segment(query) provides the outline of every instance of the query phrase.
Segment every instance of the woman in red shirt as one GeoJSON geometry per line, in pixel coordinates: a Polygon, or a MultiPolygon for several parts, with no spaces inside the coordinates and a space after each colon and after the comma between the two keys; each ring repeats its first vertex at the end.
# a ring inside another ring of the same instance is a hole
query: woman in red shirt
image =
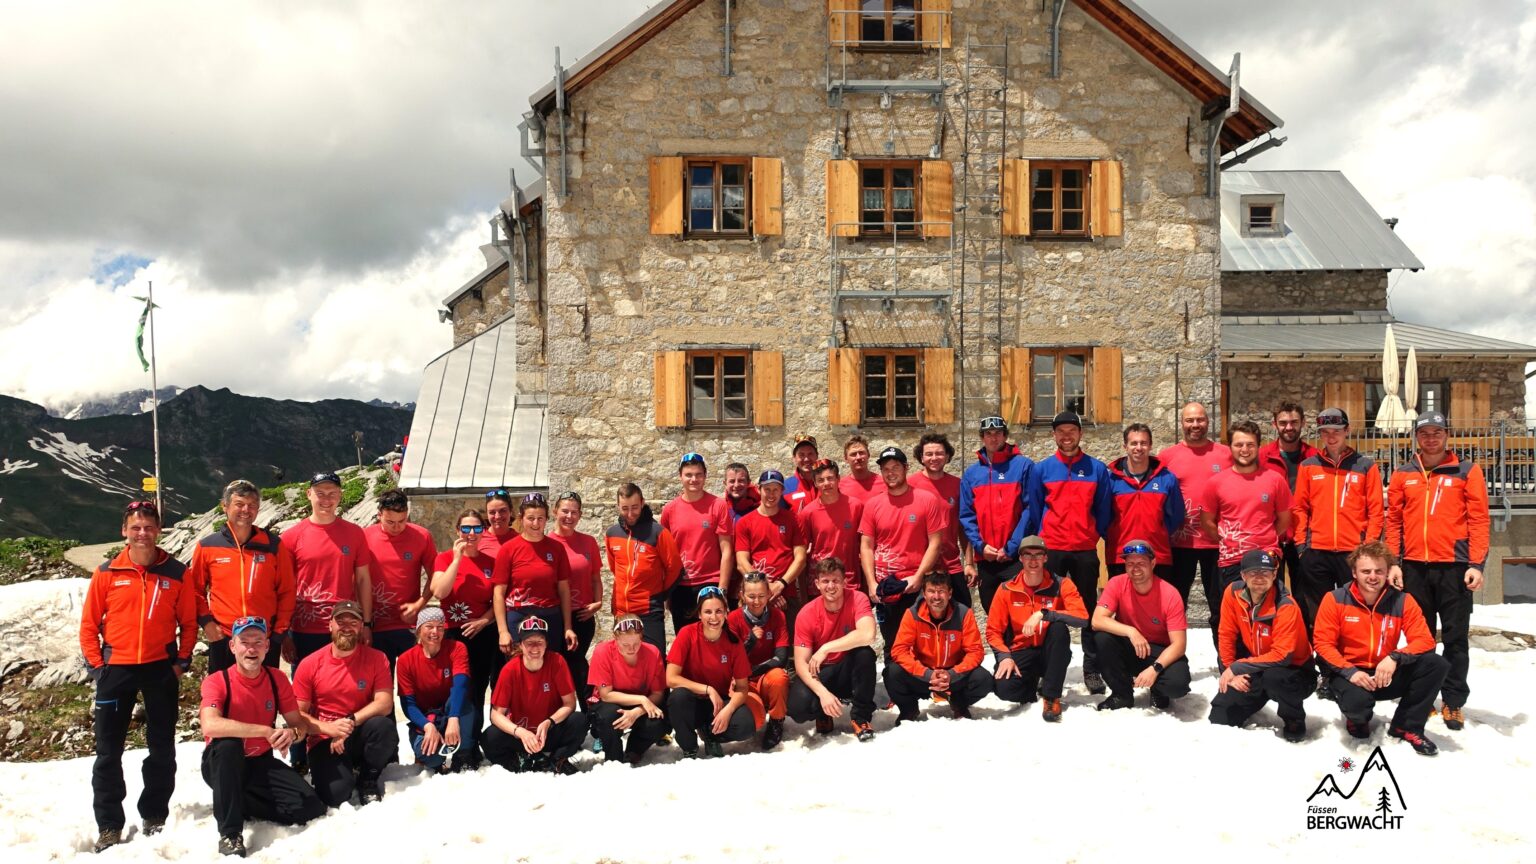
{"type": "Polygon", "coordinates": [[[790,651],[787,622],[783,610],[772,607],[767,575],[758,570],[743,575],[741,589],[741,606],[729,613],[726,625],[742,643],[750,665],[747,697],[749,706],[755,716],[767,715],[762,741],[762,750],[772,750],[782,742],[789,684],[790,651]]]}
{"type": "Polygon", "coordinates": [[[665,683],[672,688],[667,698],[668,710],[677,743],[687,758],[698,758],[698,733],[703,733],[706,757],[723,757],[722,742],[750,739],[763,721],[750,710],[739,711],[747,701],[749,666],[745,649],[738,638],[726,626],[728,612],[723,592],[716,586],[705,586],[698,591],[699,621],[684,627],[675,638],[668,655],[665,683]]]}
{"type": "Polygon", "coordinates": [[[589,677],[597,702],[591,714],[591,733],[602,744],[605,760],[637,765],[644,752],[671,730],[662,708],[665,689],[665,678],[661,653],[655,646],[644,642],[643,622],[635,615],[626,615],[616,621],[613,628],[613,639],[598,646],[592,655],[589,677]],[[627,731],[629,735],[627,744],[620,739],[627,731]]]}
{"type": "Polygon", "coordinates": [[[564,548],[544,535],[550,510],[543,494],[531,493],[523,498],[518,508],[520,535],[505,543],[497,554],[492,580],[494,584],[492,610],[497,622],[500,650],[507,655],[513,654],[514,634],[522,621],[531,615],[544,619],[551,635],[563,633],[564,639],[552,639],[551,647],[564,655],[574,651],[579,638],[573,629],[569,581],[569,566],[564,548]]]}
{"type": "MultiPolygon", "coordinates": [[[[459,513],[456,525],[457,534],[452,548],[439,554],[435,560],[429,588],[438,601],[446,619],[446,637],[463,643],[468,651],[470,670],[467,696],[474,708],[475,730],[482,728],[488,686],[498,677],[506,658],[500,651],[492,611],[494,558],[480,551],[479,542],[490,529],[488,519],[480,510],[471,508],[459,513]]],[[[474,765],[474,754],[467,754],[458,761],[474,765]]]]}
{"type": "Polygon", "coordinates": [[[577,636],[576,647],[566,655],[578,690],[578,706],[585,711],[593,689],[588,684],[588,667],[587,655],[596,631],[596,615],[602,603],[604,592],[599,546],[595,538],[576,530],[583,514],[580,494],[569,490],[557,498],[554,530],[547,536],[565,548],[569,573],[569,601],[572,614],[571,625],[577,636]]]}

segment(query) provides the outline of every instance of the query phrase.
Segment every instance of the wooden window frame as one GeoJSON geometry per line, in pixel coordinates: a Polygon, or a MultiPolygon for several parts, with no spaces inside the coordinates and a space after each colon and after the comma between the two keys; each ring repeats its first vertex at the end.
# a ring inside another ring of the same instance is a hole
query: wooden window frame
{"type": "Polygon", "coordinates": [[[910,427],[923,425],[925,412],[924,395],[925,373],[924,348],[864,348],[860,350],[858,377],[859,383],[859,405],[860,425],[896,427],[910,427]],[[914,380],[915,389],[912,397],[915,404],[915,417],[895,417],[896,387],[896,362],[898,358],[909,358],[913,360],[915,369],[914,380]],[[871,417],[868,411],[868,385],[870,378],[868,371],[868,360],[879,357],[886,359],[885,384],[886,416],[871,417]]]}
{"type": "Polygon", "coordinates": [[[1029,160],[1029,187],[1028,208],[1029,236],[1036,240],[1093,240],[1092,209],[1093,194],[1092,179],[1092,160],[1029,160]],[[1077,212],[1078,208],[1066,211],[1062,208],[1062,197],[1061,174],[1062,170],[1078,170],[1082,176],[1082,186],[1080,190],[1082,225],[1080,230],[1061,230],[1063,212],[1077,212]],[[1052,171],[1053,182],[1049,188],[1052,194],[1052,228],[1042,228],[1035,225],[1035,214],[1045,212],[1034,207],[1035,194],[1043,189],[1036,184],[1036,173],[1043,170],[1052,171]]]}
{"type": "Polygon", "coordinates": [[[915,240],[923,237],[923,217],[922,160],[869,160],[857,160],[858,178],[858,203],[859,237],[887,239],[895,237],[915,240]],[[893,177],[894,171],[902,169],[912,170],[913,219],[909,228],[896,226],[909,224],[894,222],[894,194],[893,177]],[[878,228],[865,224],[864,191],[875,188],[864,186],[864,171],[880,169],[884,173],[883,198],[883,222],[878,228]]]}
{"type": "Polygon", "coordinates": [[[871,50],[887,52],[918,51],[924,49],[923,30],[923,0],[913,0],[911,23],[913,35],[911,39],[893,39],[896,16],[894,6],[895,0],[883,0],[884,39],[864,39],[864,27],[866,20],[874,19],[875,13],[864,11],[862,0],[855,0],[857,15],[849,16],[856,23],[858,38],[855,47],[864,50],[871,50]]]}
{"type": "Polygon", "coordinates": [[[687,428],[720,429],[751,428],[754,424],[752,350],[744,348],[732,349],[691,349],[686,351],[687,428]],[[694,411],[693,383],[695,378],[694,365],[696,359],[711,357],[714,361],[713,388],[716,419],[701,419],[696,417],[694,411]],[[724,359],[728,357],[739,357],[744,361],[743,384],[745,412],[744,418],[724,418],[724,359]]]}
{"type": "Polygon", "coordinates": [[[1028,409],[1030,425],[1049,425],[1057,413],[1066,410],[1063,389],[1063,365],[1061,361],[1064,356],[1077,356],[1083,360],[1083,407],[1076,413],[1088,420],[1092,420],[1094,363],[1094,351],[1093,347],[1073,346],[1031,348],[1028,375],[1030,386],[1028,409]],[[1055,357],[1053,390],[1052,397],[1056,408],[1047,417],[1035,414],[1036,382],[1034,363],[1041,356],[1055,357]]]}
{"type": "Polygon", "coordinates": [[[685,156],[683,160],[683,237],[690,239],[724,238],[729,239],[750,239],[753,231],[752,188],[752,158],[748,156],[685,156]],[[741,229],[725,229],[718,227],[722,224],[723,196],[723,167],[728,165],[739,166],[742,170],[743,205],[741,209],[743,222],[741,229]],[[712,169],[713,228],[705,230],[692,228],[693,168],[708,166],[712,169]]]}
{"type": "MultiPolygon", "coordinates": [[[[1418,381],[1420,393],[1416,394],[1416,413],[1425,413],[1430,410],[1437,410],[1453,422],[1456,418],[1451,417],[1451,383],[1449,379],[1431,379],[1418,381]],[[1429,387],[1439,387],[1441,404],[1434,409],[1427,409],[1423,391],[1429,387]]],[[[1350,417],[1351,428],[1355,430],[1375,429],[1375,415],[1380,406],[1381,398],[1372,400],[1373,390],[1380,388],[1383,399],[1385,394],[1384,381],[1379,378],[1366,378],[1364,382],[1362,409],[1365,416],[1359,418],[1350,417]]],[[[1399,386],[1399,400],[1405,401],[1401,380],[1399,386]]]]}

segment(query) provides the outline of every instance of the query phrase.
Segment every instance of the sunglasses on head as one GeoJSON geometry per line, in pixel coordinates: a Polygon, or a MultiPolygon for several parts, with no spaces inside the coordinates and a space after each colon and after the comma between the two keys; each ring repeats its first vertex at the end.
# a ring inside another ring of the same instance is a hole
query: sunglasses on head
{"type": "Polygon", "coordinates": [[[510,503],[511,494],[505,489],[495,489],[487,492],[485,496],[486,500],[499,499],[510,503]]]}
{"type": "Polygon", "coordinates": [[[557,500],[560,502],[571,501],[575,502],[578,506],[582,506],[582,499],[578,492],[572,491],[568,491],[561,494],[557,500]]]}
{"type": "Polygon", "coordinates": [[[523,504],[528,505],[546,506],[547,502],[545,496],[540,493],[534,492],[526,495],[523,499],[523,504]]]}
{"type": "Polygon", "coordinates": [[[835,472],[839,469],[837,464],[834,460],[824,458],[819,460],[813,464],[812,471],[818,473],[824,470],[832,470],[835,472]]]}
{"type": "Polygon", "coordinates": [[[680,467],[692,464],[700,465],[701,466],[705,465],[705,460],[703,456],[696,452],[689,452],[682,456],[680,462],[680,467]]]}
{"type": "Polygon", "coordinates": [[[233,621],[231,627],[231,634],[238,636],[243,632],[250,629],[254,629],[258,630],[264,634],[268,632],[267,623],[263,617],[257,616],[243,616],[233,621]]]}
{"type": "Polygon", "coordinates": [[[1150,557],[1154,556],[1154,552],[1150,545],[1145,543],[1135,543],[1126,545],[1122,550],[1122,556],[1129,555],[1140,555],[1150,557]]]}
{"type": "Polygon", "coordinates": [[[136,500],[127,504],[125,508],[125,513],[130,513],[140,511],[146,511],[153,515],[158,513],[157,507],[153,501],[143,500],[136,500]]]}
{"type": "Polygon", "coordinates": [[[613,630],[614,634],[625,633],[643,633],[644,625],[642,620],[638,618],[625,618],[614,623],[613,630]]]}
{"type": "Polygon", "coordinates": [[[712,597],[720,599],[724,602],[725,598],[724,592],[718,586],[710,585],[702,588],[698,591],[697,598],[697,602],[700,603],[712,597]]]}
{"type": "Polygon", "coordinates": [[[467,534],[480,534],[484,532],[485,528],[483,525],[461,525],[459,528],[460,533],[467,534]]]}

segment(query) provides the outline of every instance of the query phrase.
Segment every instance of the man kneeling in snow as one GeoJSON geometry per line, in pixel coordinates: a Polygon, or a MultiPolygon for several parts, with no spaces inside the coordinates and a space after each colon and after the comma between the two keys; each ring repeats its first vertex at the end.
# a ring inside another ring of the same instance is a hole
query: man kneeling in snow
{"type": "Polygon", "coordinates": [[[1121,549],[1126,572],[1111,579],[1099,597],[1091,624],[1098,647],[1099,668],[1112,694],[1097,706],[1099,711],[1133,707],[1133,688],[1150,688],[1152,704],[1161,710],[1169,707],[1171,700],[1188,694],[1191,677],[1186,651],[1187,627],[1183,603],[1177,589],[1154,575],[1155,551],[1149,542],[1133,539],[1121,549]]]}
{"type": "Polygon", "coordinates": [[[299,708],[310,731],[307,742],[312,781],[322,801],[335,808],[349,801],[355,788],[363,805],[382,799],[381,772],[398,751],[398,730],[394,721],[394,695],[388,661],[383,652],[362,644],[363,608],[354,600],[335,603],[330,620],[331,645],[304,657],[294,673],[294,688],[299,708]]]}
{"type": "Polygon", "coordinates": [[[831,734],[835,718],[842,716],[842,698],[852,700],[851,725],[859,741],[871,741],[875,735],[870,724],[874,713],[875,655],[871,646],[875,636],[875,622],[870,602],[863,592],[847,591],[843,563],[834,555],[815,563],[815,586],[821,595],[805,604],[799,611],[793,635],[795,665],[798,677],[791,686],[788,702],[788,715],[799,723],[815,719],[818,734],[831,734]]]}
{"type": "Polygon", "coordinates": [[[955,718],[970,718],[969,707],[993,692],[991,674],[980,668],[983,652],[980,632],[969,606],[952,602],[953,590],[950,574],[940,569],[924,575],[921,584],[922,600],[904,612],[884,674],[887,690],[900,712],[898,722],[923,719],[918,706],[919,698],[932,698],[935,702],[948,701],[955,718]]]}
{"type": "Polygon", "coordinates": [[[236,661],[233,674],[229,668],[210,673],[202,683],[199,719],[206,745],[202,760],[202,776],[213,791],[213,810],[219,834],[219,853],[244,857],[243,827],[247,816],[286,825],[301,824],[323,815],[326,809],[312,788],[290,767],[274,757],[273,750],[286,755],[297,734],[306,728],[290,683],[281,671],[263,666],[270,646],[267,621],[260,617],[241,617],[232,621],[228,649],[236,661]],[[278,729],[275,721],[281,715],[288,726],[278,729]]]}
{"type": "Polygon", "coordinates": [[[1001,700],[1024,704],[1034,702],[1038,696],[1043,697],[1042,718],[1047,722],[1059,722],[1064,708],[1062,701],[1065,677],[1072,654],[1069,626],[1081,628],[1088,624],[1088,611],[1072,580],[1058,578],[1046,570],[1048,551],[1042,537],[1031,535],[1019,543],[1020,570],[1016,576],[998,587],[989,610],[986,638],[995,656],[995,691],[1001,700]]]}
{"type": "Polygon", "coordinates": [[[1276,701],[1287,741],[1299,742],[1305,739],[1305,713],[1302,702],[1313,688],[1314,671],[1300,607],[1277,581],[1277,558],[1267,550],[1249,550],[1241,560],[1241,579],[1229,585],[1222,596],[1218,640],[1219,658],[1224,670],[1218,682],[1218,693],[1212,703],[1210,722],[1239,727],[1270,700],[1276,701]]]}

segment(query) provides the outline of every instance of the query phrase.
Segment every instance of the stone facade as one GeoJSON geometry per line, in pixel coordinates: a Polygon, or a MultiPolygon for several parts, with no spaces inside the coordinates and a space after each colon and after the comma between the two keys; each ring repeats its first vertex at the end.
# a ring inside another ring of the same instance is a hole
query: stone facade
{"type": "Polygon", "coordinates": [[[1221,276],[1222,308],[1225,315],[1254,314],[1324,314],[1387,309],[1388,272],[1379,270],[1358,271],[1314,271],[1292,272],[1226,271],[1221,276]]]}
{"type": "MultiPolygon", "coordinates": [[[[1228,407],[1232,423],[1250,418],[1268,430],[1274,406],[1287,399],[1301,405],[1307,410],[1309,424],[1315,412],[1327,406],[1322,404],[1324,387],[1326,383],[1382,379],[1380,360],[1362,360],[1353,362],[1287,362],[1259,363],[1227,361],[1222,368],[1228,387],[1228,407]]],[[[1486,381],[1490,383],[1491,418],[1458,418],[1449,405],[1443,406],[1453,426],[1462,420],[1504,420],[1523,421],[1525,414],[1524,361],[1458,360],[1419,361],[1419,381],[1445,381],[1448,403],[1450,382],[1460,381],[1486,381]]]]}
{"type": "Polygon", "coordinates": [[[545,386],[545,356],[548,342],[544,231],[541,206],[529,206],[519,221],[527,233],[526,252],[521,238],[514,236],[511,247],[515,258],[511,263],[494,245],[481,247],[491,271],[474,289],[461,295],[450,306],[454,347],[463,344],[515,312],[514,324],[518,332],[518,388],[522,393],[542,393],[545,386]],[[493,269],[492,262],[502,262],[505,266],[493,269]]]}

